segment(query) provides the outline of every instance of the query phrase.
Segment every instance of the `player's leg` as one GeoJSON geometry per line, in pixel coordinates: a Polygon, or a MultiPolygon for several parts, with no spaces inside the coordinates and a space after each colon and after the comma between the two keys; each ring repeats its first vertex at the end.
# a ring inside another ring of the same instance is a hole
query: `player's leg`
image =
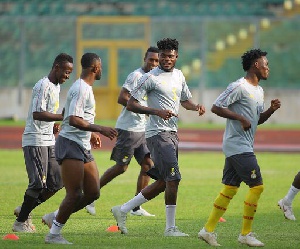
{"type": "Polygon", "coordinates": [[[244,153],[235,157],[236,163],[236,168],[237,172],[244,183],[245,182],[249,187],[249,190],[245,198],[244,203],[243,222],[241,232],[239,236],[238,240],[241,244],[245,244],[249,246],[265,246],[261,241],[257,240],[255,236],[252,232],[252,227],[258,204],[259,199],[261,194],[264,190],[262,177],[260,172],[260,168],[255,157],[254,153],[244,153]]]}
{"type": "Polygon", "coordinates": [[[296,220],[295,216],[294,215],[292,207],[292,203],[297,194],[299,193],[300,189],[300,172],[298,172],[294,178],[293,182],[286,195],[284,198],[278,201],[278,205],[283,212],[286,219],[292,220],[296,220]]]}
{"type": "Polygon", "coordinates": [[[46,190],[47,184],[46,186],[48,159],[48,150],[46,146],[42,147],[31,146],[27,146],[23,148],[26,168],[28,175],[29,182],[27,190],[25,191],[24,198],[22,205],[14,210],[14,214],[18,217],[17,218],[13,226],[13,231],[24,232],[34,232],[36,227],[32,224],[30,212],[44,200],[39,199],[40,195],[45,188],[46,190]]]}
{"type": "Polygon", "coordinates": [[[207,221],[204,227],[200,230],[198,234],[198,238],[213,246],[221,246],[217,241],[217,237],[214,231],[217,225],[220,218],[226,211],[231,201],[236,194],[240,185],[241,181],[240,177],[237,174],[234,166],[232,161],[230,158],[226,158],[224,167],[223,172],[223,176],[222,181],[224,185],[223,188],[215,200],[211,211],[207,221]]]}
{"type": "Polygon", "coordinates": [[[126,221],[127,213],[135,207],[140,206],[150,200],[154,198],[165,190],[165,181],[163,180],[157,180],[143,189],[140,193],[130,200],[122,205],[114,206],[111,210],[117,222],[119,228],[123,234],[127,234],[126,221]]]}
{"type": "MultiPolygon", "coordinates": [[[[142,138],[141,143],[139,147],[135,149],[134,154],[135,158],[141,167],[140,172],[137,179],[136,194],[136,195],[141,192],[141,190],[148,186],[150,180],[150,176],[147,173],[151,168],[154,164],[150,157],[150,153],[146,145],[146,142],[144,138],[144,134],[142,134],[142,138]]],[[[131,215],[144,216],[156,216],[148,212],[140,206],[137,206],[130,211],[131,215]]]]}

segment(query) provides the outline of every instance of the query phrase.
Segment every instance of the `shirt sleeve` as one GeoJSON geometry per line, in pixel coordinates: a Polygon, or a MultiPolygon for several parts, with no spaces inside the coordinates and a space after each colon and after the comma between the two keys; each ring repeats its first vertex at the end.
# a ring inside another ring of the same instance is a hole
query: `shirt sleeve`
{"type": "Polygon", "coordinates": [[[131,92],[131,96],[137,100],[140,101],[142,101],[149,91],[150,91],[155,88],[155,83],[151,74],[144,74],[143,77],[141,77],[137,84],[137,85],[131,92]]]}
{"type": "Polygon", "coordinates": [[[81,88],[80,91],[73,91],[73,93],[69,96],[71,97],[69,109],[69,113],[68,116],[74,115],[82,118],[84,117],[84,111],[86,99],[84,92],[81,88]]]}
{"type": "Polygon", "coordinates": [[[125,82],[122,87],[126,89],[130,92],[138,85],[138,81],[141,77],[142,75],[140,73],[136,72],[133,72],[129,74],[126,79],[125,82]]]}
{"type": "Polygon", "coordinates": [[[214,103],[215,105],[219,107],[226,108],[232,104],[240,100],[242,95],[242,93],[241,84],[230,84],[226,89],[225,91],[221,93],[214,103]]]}
{"type": "Polygon", "coordinates": [[[37,86],[34,90],[33,88],[33,97],[32,108],[32,112],[42,112],[47,111],[47,105],[49,100],[50,94],[50,89],[48,85],[44,83],[42,83],[38,85],[37,86]]]}
{"type": "Polygon", "coordinates": [[[184,75],[181,72],[182,82],[182,88],[181,97],[180,101],[185,101],[193,97],[192,96],[192,95],[187,85],[184,75]]]}

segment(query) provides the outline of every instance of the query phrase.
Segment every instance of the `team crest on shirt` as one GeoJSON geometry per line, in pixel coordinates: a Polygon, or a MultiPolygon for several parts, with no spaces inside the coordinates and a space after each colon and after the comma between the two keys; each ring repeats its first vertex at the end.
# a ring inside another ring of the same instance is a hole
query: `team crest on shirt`
{"type": "Polygon", "coordinates": [[[251,170],[251,177],[252,179],[256,179],[257,176],[254,169],[252,172],[251,170]]]}
{"type": "Polygon", "coordinates": [[[249,94],[249,96],[252,100],[254,97],[254,95],[253,94],[249,94]]]}
{"type": "Polygon", "coordinates": [[[128,158],[128,156],[124,156],[124,158],[122,160],[124,163],[127,162],[128,158]]]}
{"type": "Polygon", "coordinates": [[[171,173],[170,171],[171,176],[175,176],[175,169],[173,168],[171,168],[171,173]]]}

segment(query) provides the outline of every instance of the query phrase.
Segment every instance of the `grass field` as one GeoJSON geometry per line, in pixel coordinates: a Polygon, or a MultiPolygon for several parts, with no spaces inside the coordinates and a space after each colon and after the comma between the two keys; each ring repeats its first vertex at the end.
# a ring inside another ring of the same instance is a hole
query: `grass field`
{"type": "MultiPolygon", "coordinates": [[[[107,233],[105,228],[115,224],[110,210],[112,206],[123,203],[132,197],[135,192],[136,177],[138,173],[138,167],[135,161],[132,162],[127,172],[117,178],[101,190],[101,198],[96,202],[97,216],[90,216],[84,209],[71,216],[63,231],[64,237],[75,244],[73,245],[58,246],[60,248],[130,248],[134,249],[177,248],[211,248],[207,244],[197,239],[197,233],[204,224],[208,216],[215,198],[221,188],[220,180],[222,172],[224,158],[222,153],[180,153],[180,165],[183,178],[180,187],[177,207],[176,224],[183,231],[191,235],[187,238],[165,238],[163,234],[165,226],[165,212],[163,194],[142,206],[151,213],[155,213],[157,217],[138,217],[128,216],[127,223],[129,234],[125,236],[118,233],[107,233]]],[[[265,190],[261,197],[254,225],[254,231],[265,244],[265,248],[293,248],[298,249],[300,245],[299,228],[299,221],[291,221],[285,220],[277,205],[277,201],[286,194],[293,178],[299,169],[300,154],[260,153],[257,157],[263,173],[265,185],[265,190]]],[[[0,232],[1,238],[8,233],[12,233],[11,229],[15,218],[13,214],[14,208],[22,202],[24,191],[27,185],[27,175],[25,170],[22,150],[0,150],[0,195],[1,199],[0,212],[0,232]]],[[[35,209],[33,213],[33,221],[38,231],[34,234],[17,234],[21,238],[17,241],[0,240],[0,248],[57,248],[57,245],[44,245],[44,238],[49,229],[41,223],[41,218],[44,214],[57,209],[64,195],[63,189],[57,195],[35,209]]],[[[237,241],[237,237],[240,232],[242,219],[243,199],[247,190],[247,186],[243,185],[231,203],[227,212],[224,217],[228,222],[218,224],[216,231],[218,235],[218,240],[223,248],[241,248],[237,241]]],[[[98,151],[93,151],[100,173],[113,164],[109,160],[110,152],[98,151]]],[[[295,216],[300,219],[299,196],[294,203],[295,216]]]]}

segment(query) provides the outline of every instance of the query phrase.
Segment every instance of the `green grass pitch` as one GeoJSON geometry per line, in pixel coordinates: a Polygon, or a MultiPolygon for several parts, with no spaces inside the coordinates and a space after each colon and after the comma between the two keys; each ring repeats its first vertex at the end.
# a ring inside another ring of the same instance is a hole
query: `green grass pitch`
{"type": "MultiPolygon", "coordinates": [[[[105,230],[111,225],[115,225],[110,209],[114,205],[121,204],[134,196],[137,176],[139,167],[133,159],[126,173],[115,179],[101,190],[101,198],[96,202],[97,216],[91,216],[83,210],[73,214],[63,230],[63,234],[66,239],[74,243],[73,245],[61,245],[59,248],[127,248],[135,249],[178,248],[212,248],[197,238],[197,234],[206,221],[215,198],[222,188],[221,179],[224,157],[222,153],[180,152],[179,159],[182,178],[179,189],[176,218],[176,225],[191,236],[187,238],[165,238],[163,234],[165,226],[165,212],[163,194],[143,205],[145,209],[157,216],[153,217],[135,217],[128,215],[127,224],[129,234],[125,236],[118,233],[109,233],[105,230]]],[[[293,207],[297,219],[296,222],[285,220],[282,213],[277,206],[277,201],[285,195],[295,175],[299,171],[300,159],[300,154],[262,153],[257,153],[257,158],[260,165],[264,179],[265,189],[261,197],[254,223],[253,230],[261,241],[265,243],[265,248],[275,249],[288,248],[298,249],[300,245],[299,227],[300,213],[299,195],[295,199],[293,207]]],[[[58,248],[56,245],[44,245],[44,238],[50,229],[41,223],[41,218],[44,214],[57,209],[64,195],[64,189],[59,192],[52,198],[36,208],[33,212],[33,222],[36,226],[37,232],[33,234],[16,234],[21,238],[17,241],[2,240],[3,236],[12,232],[11,228],[15,218],[13,214],[14,208],[22,203],[23,197],[27,184],[27,175],[25,169],[22,150],[0,150],[0,233],[1,237],[0,248],[23,248],[58,248]]],[[[243,184],[223,217],[228,221],[224,223],[219,223],[216,230],[218,241],[224,248],[242,248],[236,240],[241,229],[243,206],[243,201],[248,187],[243,184]]],[[[110,152],[98,150],[93,152],[101,175],[109,167],[113,165],[113,161],[109,161],[110,152]]]]}

